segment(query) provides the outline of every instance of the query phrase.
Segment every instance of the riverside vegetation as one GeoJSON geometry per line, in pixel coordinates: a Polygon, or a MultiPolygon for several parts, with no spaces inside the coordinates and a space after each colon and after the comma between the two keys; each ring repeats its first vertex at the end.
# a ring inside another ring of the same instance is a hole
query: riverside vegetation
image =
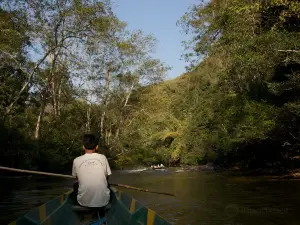
{"type": "Polygon", "coordinates": [[[251,169],[268,168],[281,172],[299,168],[300,120],[300,5],[299,1],[275,0],[265,1],[215,0],[194,5],[177,23],[184,31],[192,33],[193,38],[185,43],[186,53],[182,57],[189,62],[188,72],[175,79],[163,81],[169,67],[159,60],[151,57],[150,53],[155,47],[155,38],[140,31],[128,31],[125,23],[119,20],[112,11],[110,1],[78,1],[74,0],[56,1],[2,1],[0,14],[1,20],[0,48],[1,66],[0,80],[1,142],[0,161],[2,165],[51,171],[68,171],[74,157],[81,153],[81,137],[84,132],[94,132],[100,136],[101,147],[114,167],[119,167],[150,164],[160,162],[166,165],[198,165],[210,163],[227,168],[251,169]]]}

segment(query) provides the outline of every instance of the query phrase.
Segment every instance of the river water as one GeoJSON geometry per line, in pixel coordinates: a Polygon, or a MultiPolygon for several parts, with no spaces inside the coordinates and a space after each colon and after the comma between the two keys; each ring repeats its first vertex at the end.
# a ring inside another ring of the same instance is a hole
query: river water
{"type": "MultiPolygon", "coordinates": [[[[176,168],[160,171],[114,171],[110,181],[116,183],[120,183],[158,191],[175,193],[176,197],[153,194],[123,189],[129,195],[131,195],[145,205],[151,208],[174,225],[300,225],[300,181],[278,181],[272,180],[262,177],[245,177],[229,175],[225,173],[205,172],[176,172],[176,168]]],[[[34,176],[30,178],[4,178],[0,179],[0,224],[6,224],[34,207],[38,206],[68,190],[72,187],[73,181],[69,180],[53,178],[38,178],[34,176]]]]}

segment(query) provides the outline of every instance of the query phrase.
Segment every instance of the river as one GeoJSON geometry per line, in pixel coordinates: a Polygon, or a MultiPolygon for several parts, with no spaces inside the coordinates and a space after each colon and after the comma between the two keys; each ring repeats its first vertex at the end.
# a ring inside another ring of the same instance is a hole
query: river
{"type": "MultiPolygon", "coordinates": [[[[143,188],[152,189],[158,191],[175,193],[176,197],[153,194],[123,189],[129,195],[131,195],[145,205],[151,208],[174,225],[300,225],[300,181],[293,180],[277,181],[272,180],[262,177],[246,177],[229,175],[225,173],[207,172],[176,172],[176,168],[162,171],[114,171],[110,182],[126,184],[143,188]]],[[[44,178],[32,176],[31,178],[0,178],[0,224],[6,224],[34,207],[38,206],[68,190],[72,187],[73,181],[57,178],[44,178]]]]}

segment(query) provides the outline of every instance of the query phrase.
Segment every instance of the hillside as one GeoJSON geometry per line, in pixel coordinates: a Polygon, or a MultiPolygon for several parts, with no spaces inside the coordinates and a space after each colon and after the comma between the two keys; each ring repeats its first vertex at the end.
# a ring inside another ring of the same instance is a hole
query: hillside
{"type": "Polygon", "coordinates": [[[281,1],[271,1],[267,3],[256,2],[250,3],[235,1],[229,3],[225,1],[214,1],[208,4],[200,4],[191,9],[182,19],[181,24],[191,32],[194,36],[191,42],[187,43],[191,47],[191,52],[186,54],[192,63],[190,72],[177,78],[143,90],[138,93],[140,111],[131,114],[123,136],[125,145],[130,149],[134,149],[132,158],[145,163],[160,161],[170,165],[181,164],[204,164],[208,162],[227,167],[236,167],[245,169],[260,168],[273,168],[280,171],[288,169],[298,168],[300,130],[299,81],[300,65],[299,50],[300,26],[298,14],[300,6],[296,1],[285,2],[281,1]],[[198,64],[199,56],[205,56],[205,60],[198,64]]]}

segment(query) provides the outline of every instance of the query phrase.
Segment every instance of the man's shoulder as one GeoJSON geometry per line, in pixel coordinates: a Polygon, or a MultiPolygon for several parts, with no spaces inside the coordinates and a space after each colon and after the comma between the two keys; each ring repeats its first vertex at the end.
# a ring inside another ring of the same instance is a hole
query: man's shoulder
{"type": "Polygon", "coordinates": [[[89,155],[85,154],[77,157],[73,160],[73,163],[80,162],[83,160],[90,159],[91,157],[93,158],[97,158],[103,160],[107,160],[105,155],[97,153],[92,154],[94,155],[89,155]]]}
{"type": "Polygon", "coordinates": [[[74,163],[78,161],[79,161],[84,158],[84,155],[83,155],[76,157],[73,161],[74,163]]]}
{"type": "Polygon", "coordinates": [[[106,156],[102,154],[98,153],[96,153],[96,157],[103,158],[101,159],[106,159],[106,156]]]}
{"type": "Polygon", "coordinates": [[[74,161],[83,160],[81,159],[89,158],[94,157],[92,158],[96,157],[106,159],[106,156],[102,154],[98,153],[94,153],[93,155],[84,154],[84,155],[79,156],[74,159],[74,161]]]}

